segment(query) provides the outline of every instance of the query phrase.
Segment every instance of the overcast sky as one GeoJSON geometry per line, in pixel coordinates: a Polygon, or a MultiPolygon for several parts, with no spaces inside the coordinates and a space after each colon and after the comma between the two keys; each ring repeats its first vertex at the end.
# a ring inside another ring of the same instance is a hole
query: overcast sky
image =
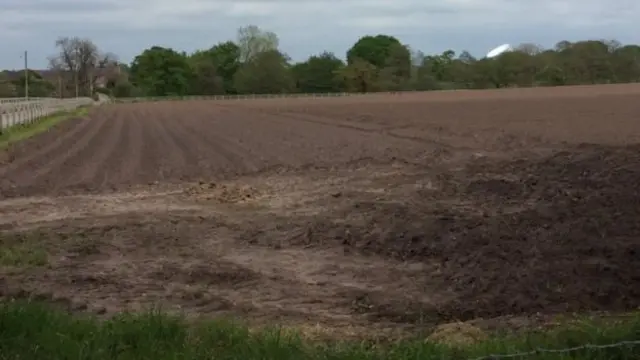
{"type": "Polygon", "coordinates": [[[634,0],[323,0],[60,0],[0,0],[0,68],[19,68],[23,66],[22,52],[28,50],[30,68],[42,68],[47,66],[47,56],[55,53],[54,42],[60,36],[90,37],[102,50],[116,53],[122,61],[129,62],[144,49],[153,45],[160,45],[190,52],[199,48],[207,48],[218,42],[233,39],[238,27],[253,24],[278,34],[282,50],[298,61],[326,49],[343,58],[347,49],[362,35],[383,33],[396,36],[404,43],[429,54],[451,49],[457,52],[467,50],[476,56],[483,56],[492,47],[505,43],[535,42],[549,48],[560,40],[599,39],[616,39],[624,43],[640,43],[640,1],[634,0]]]}

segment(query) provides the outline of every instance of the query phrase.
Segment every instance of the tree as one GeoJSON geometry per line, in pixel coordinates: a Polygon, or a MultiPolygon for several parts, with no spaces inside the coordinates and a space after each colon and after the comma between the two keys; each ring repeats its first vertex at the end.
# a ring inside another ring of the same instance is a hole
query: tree
{"type": "Polygon", "coordinates": [[[296,87],[299,92],[306,93],[321,93],[340,92],[344,90],[344,83],[339,75],[340,70],[345,66],[344,62],[336,57],[333,53],[325,52],[318,55],[312,56],[306,61],[292,66],[292,72],[296,83],[296,87]]]}
{"type": "Polygon", "coordinates": [[[453,64],[455,56],[455,52],[451,50],[448,50],[439,55],[428,56],[424,58],[423,67],[427,68],[435,80],[442,83],[449,82],[454,82],[454,77],[452,71],[453,64]]]}
{"type": "Polygon", "coordinates": [[[542,53],[544,50],[542,46],[532,43],[522,43],[515,48],[515,50],[528,55],[531,56],[536,56],[542,53]]]}
{"type": "Polygon", "coordinates": [[[220,43],[205,51],[198,51],[191,56],[192,60],[192,64],[197,64],[202,68],[194,70],[196,73],[206,71],[210,74],[204,76],[211,76],[215,71],[216,82],[217,86],[222,89],[227,93],[235,93],[233,82],[234,77],[240,66],[240,49],[238,45],[230,41],[220,43]]]}
{"type": "Polygon", "coordinates": [[[474,71],[474,67],[477,61],[468,51],[462,51],[457,58],[452,60],[450,72],[454,83],[455,83],[456,87],[468,89],[473,87],[472,79],[474,71]]]}
{"type": "Polygon", "coordinates": [[[378,70],[375,66],[367,61],[358,58],[354,58],[351,63],[342,70],[340,74],[345,83],[346,87],[349,91],[363,93],[371,92],[377,90],[378,70]]]}
{"type": "Polygon", "coordinates": [[[120,80],[115,83],[113,89],[111,89],[111,95],[119,98],[126,97],[130,97],[139,95],[139,91],[128,81],[120,80]]]}
{"type": "Polygon", "coordinates": [[[279,39],[275,33],[261,30],[258,26],[252,25],[238,28],[237,37],[237,44],[239,48],[239,59],[241,63],[246,63],[252,60],[261,53],[271,51],[277,50],[279,46],[279,39]]]}
{"type": "Polygon", "coordinates": [[[398,56],[398,51],[407,52],[401,56],[408,58],[408,65],[410,65],[411,56],[410,51],[406,46],[402,45],[398,39],[394,37],[386,35],[378,35],[374,36],[365,36],[360,38],[347,52],[347,60],[348,64],[352,64],[358,59],[368,62],[378,68],[384,68],[391,54],[395,52],[395,56],[398,56]]]}
{"type": "Polygon", "coordinates": [[[117,60],[114,54],[106,53],[102,53],[94,43],[89,39],[85,39],[77,37],[61,37],[56,41],[55,45],[58,49],[58,54],[49,58],[49,62],[50,68],[58,72],[58,76],[63,82],[63,90],[68,94],[72,94],[78,96],[89,96],[93,91],[93,85],[97,77],[97,69],[109,70],[113,67],[117,60]]]}
{"type": "Polygon", "coordinates": [[[243,64],[235,75],[234,80],[235,89],[240,93],[267,94],[287,93],[294,91],[294,82],[287,56],[276,50],[258,52],[251,60],[243,64]]]}
{"type": "Polygon", "coordinates": [[[558,58],[564,68],[568,80],[568,84],[594,84],[611,82],[614,78],[613,68],[611,62],[611,55],[608,44],[602,41],[590,41],[575,42],[569,46],[558,47],[562,50],[557,52],[558,58]]]}
{"type": "Polygon", "coordinates": [[[9,76],[7,75],[8,71],[1,71],[0,74],[0,98],[9,97],[14,97],[16,96],[15,87],[12,83],[9,76]]]}
{"type": "Polygon", "coordinates": [[[213,61],[210,56],[206,56],[208,52],[197,52],[188,58],[190,64],[192,75],[189,87],[189,93],[196,95],[211,95],[222,94],[225,92],[223,79],[218,74],[216,65],[213,61]]]}
{"type": "Polygon", "coordinates": [[[412,72],[412,60],[410,51],[407,47],[399,43],[395,43],[390,46],[388,55],[385,59],[384,64],[379,73],[379,88],[392,91],[407,90],[412,72]]]}
{"type": "Polygon", "coordinates": [[[536,85],[541,86],[559,86],[567,84],[567,78],[563,64],[561,63],[557,52],[553,50],[546,50],[535,56],[540,63],[541,67],[536,76],[536,85]]]}
{"type": "Polygon", "coordinates": [[[529,87],[534,85],[536,76],[539,70],[534,57],[524,52],[515,50],[507,52],[493,60],[495,72],[494,73],[494,84],[498,87],[511,87],[515,86],[524,87],[529,87]]]}
{"type": "Polygon", "coordinates": [[[614,71],[617,76],[618,82],[636,82],[640,81],[640,46],[636,45],[625,45],[627,46],[622,46],[614,50],[612,54],[612,63],[614,71]]]}
{"type": "MultiPolygon", "coordinates": [[[[44,79],[41,74],[32,70],[27,71],[28,76],[29,96],[32,97],[51,97],[55,91],[55,85],[44,79]]],[[[14,87],[17,96],[22,97],[26,96],[25,80],[25,76],[24,72],[20,72],[20,76],[17,78],[11,81],[14,87]]]]}
{"type": "Polygon", "coordinates": [[[143,51],[140,55],[136,56],[131,65],[130,74],[130,79],[132,83],[148,96],[160,96],[183,95],[188,93],[193,75],[192,70],[188,62],[186,54],[178,52],[170,48],[158,47],[157,45],[143,51]]]}
{"type": "MultiPolygon", "coordinates": [[[[277,36],[253,25],[238,29],[238,42],[226,41],[188,55],[160,47],[149,48],[135,59],[130,68],[116,63],[111,55],[102,55],[89,40],[62,38],[58,43],[61,52],[52,62],[52,67],[58,69],[68,94],[74,94],[74,83],[78,82],[81,94],[90,92],[92,79],[110,67],[118,70],[117,74],[109,77],[105,88],[113,94],[130,95],[204,95],[245,93],[322,92],[352,91],[359,92],[519,87],[634,82],[640,82],[640,46],[623,44],[614,40],[561,41],[548,50],[531,43],[525,43],[498,57],[477,59],[464,50],[458,57],[453,50],[427,55],[409,48],[394,37],[386,35],[363,36],[348,50],[346,64],[333,54],[322,52],[292,66],[286,55],[279,50],[277,36]],[[132,85],[127,80],[127,73],[131,74],[132,85]]],[[[0,90],[8,96],[23,94],[20,71],[10,71],[0,90]]],[[[38,79],[31,80],[34,92],[38,79]]],[[[48,90],[43,82],[43,93],[48,90]]]]}
{"type": "Polygon", "coordinates": [[[394,37],[386,35],[378,35],[374,36],[363,36],[347,51],[348,68],[345,73],[350,86],[364,92],[383,90],[405,90],[409,85],[412,73],[412,55],[410,49],[394,37]],[[367,67],[363,62],[372,65],[367,67]]]}

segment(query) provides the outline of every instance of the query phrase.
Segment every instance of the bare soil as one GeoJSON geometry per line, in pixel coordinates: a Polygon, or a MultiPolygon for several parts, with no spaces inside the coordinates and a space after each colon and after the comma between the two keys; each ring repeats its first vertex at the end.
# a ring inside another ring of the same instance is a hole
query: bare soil
{"type": "Polygon", "coordinates": [[[491,324],[494,319],[537,319],[564,313],[623,312],[640,307],[640,128],[639,85],[355,96],[350,98],[144,103],[100,107],[84,118],[71,120],[8,150],[0,167],[0,241],[6,254],[30,245],[48,253],[47,265],[0,265],[0,296],[37,297],[63,302],[72,309],[109,315],[119,311],[158,306],[196,316],[233,316],[258,325],[272,323],[328,329],[333,336],[359,336],[364,333],[387,336],[459,320],[491,324]]]}

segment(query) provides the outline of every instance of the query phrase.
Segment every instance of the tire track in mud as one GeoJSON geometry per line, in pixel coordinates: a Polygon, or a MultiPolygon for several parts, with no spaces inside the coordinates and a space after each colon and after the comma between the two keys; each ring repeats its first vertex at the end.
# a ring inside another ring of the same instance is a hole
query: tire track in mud
{"type": "Polygon", "coordinates": [[[522,134],[509,133],[495,128],[472,131],[455,131],[445,126],[413,121],[409,124],[384,126],[384,123],[376,123],[379,129],[366,128],[355,125],[350,125],[351,121],[333,119],[328,117],[294,112],[276,112],[252,109],[263,114],[269,114],[279,117],[337,128],[353,130],[364,133],[378,134],[392,138],[410,141],[416,143],[435,147],[437,153],[443,150],[450,153],[454,152],[461,154],[495,153],[497,151],[520,151],[524,153],[533,152],[537,149],[549,149],[553,146],[548,142],[542,140],[538,137],[529,136],[522,134]],[[439,139],[434,138],[435,133],[439,139]]]}
{"type": "Polygon", "coordinates": [[[288,118],[290,119],[342,129],[347,129],[365,133],[378,134],[402,140],[406,140],[422,144],[432,145],[443,148],[451,149],[468,150],[466,147],[456,147],[446,142],[433,139],[434,138],[429,139],[421,137],[409,136],[401,135],[393,133],[394,130],[408,128],[409,126],[405,125],[381,127],[378,129],[371,129],[347,124],[346,121],[335,120],[321,116],[286,112],[284,113],[271,113],[271,115],[288,118]]]}
{"type": "Polygon", "coordinates": [[[261,109],[245,109],[263,116],[267,116],[272,121],[282,121],[284,117],[291,120],[326,126],[332,128],[351,130],[363,133],[385,136],[401,140],[404,140],[424,145],[434,146],[441,149],[470,151],[470,147],[455,146],[448,142],[437,140],[432,138],[428,138],[413,136],[407,136],[394,133],[395,130],[409,128],[416,125],[397,125],[385,126],[381,124],[375,124],[376,128],[370,128],[349,124],[352,121],[342,120],[337,120],[324,116],[312,115],[287,111],[281,112],[277,112],[261,109]]]}
{"type": "MultiPolygon", "coordinates": [[[[60,136],[55,136],[53,141],[35,141],[26,148],[21,150],[16,156],[16,160],[0,168],[0,178],[4,177],[10,172],[14,172],[18,173],[25,168],[37,168],[46,163],[45,159],[52,154],[59,152],[60,148],[70,147],[69,142],[73,142],[75,139],[84,137],[86,133],[90,130],[95,120],[85,117],[67,120],[76,124],[69,129],[54,128],[50,130],[60,136]]],[[[44,137],[50,134],[43,134],[44,137]]]]}
{"type": "Polygon", "coordinates": [[[342,124],[329,123],[315,119],[308,121],[294,115],[268,111],[261,109],[250,109],[246,111],[241,107],[237,107],[236,111],[238,118],[256,128],[264,131],[264,136],[258,137],[255,145],[256,149],[262,148],[275,154],[293,154],[297,156],[287,156],[279,164],[285,164],[296,168],[305,164],[342,166],[357,159],[370,158],[384,159],[384,161],[393,161],[399,159],[410,162],[421,161],[426,158],[441,157],[448,156],[451,148],[445,143],[426,142],[408,141],[390,136],[380,129],[365,129],[342,124]]]}

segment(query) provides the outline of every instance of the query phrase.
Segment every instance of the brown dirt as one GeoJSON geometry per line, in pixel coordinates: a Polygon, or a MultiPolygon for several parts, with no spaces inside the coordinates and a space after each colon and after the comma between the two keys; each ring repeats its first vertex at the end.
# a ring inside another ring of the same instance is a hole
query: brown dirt
{"type": "Polygon", "coordinates": [[[197,316],[239,316],[259,325],[275,321],[290,325],[327,328],[343,337],[372,333],[384,336],[450,322],[542,317],[558,313],[631,310],[640,307],[640,163],[639,86],[617,86],[360,96],[350,98],[132,104],[104,107],[9,149],[0,168],[0,240],[5,251],[33,243],[48,253],[48,265],[0,266],[0,294],[7,296],[35,296],[65,302],[74,309],[110,314],[119,310],[159,306],[197,316]]]}

